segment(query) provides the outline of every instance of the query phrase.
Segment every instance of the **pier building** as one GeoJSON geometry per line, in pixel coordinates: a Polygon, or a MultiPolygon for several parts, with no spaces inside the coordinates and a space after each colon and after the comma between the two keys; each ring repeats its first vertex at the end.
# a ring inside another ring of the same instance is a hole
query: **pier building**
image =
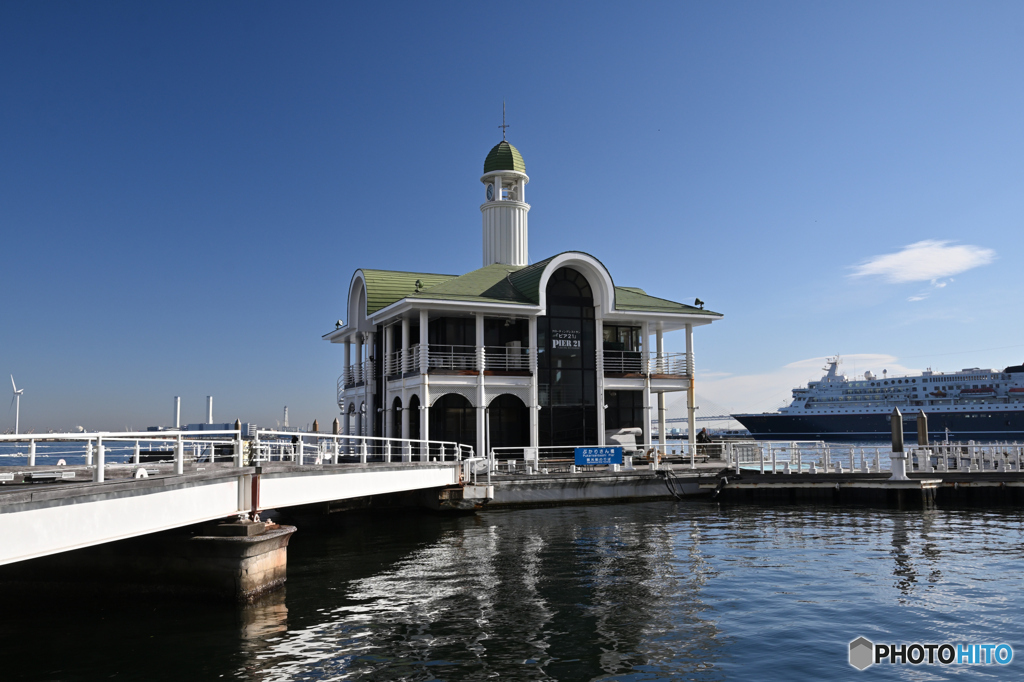
{"type": "Polygon", "coordinates": [[[482,455],[492,448],[534,448],[604,444],[609,436],[625,428],[640,429],[644,445],[651,445],[651,422],[656,409],[662,435],[668,393],[687,392],[690,442],[694,443],[694,328],[722,319],[719,313],[653,295],[636,286],[619,286],[601,260],[585,251],[568,251],[531,262],[528,251],[527,173],[522,154],[504,139],[487,153],[482,173],[482,267],[462,275],[360,268],[351,277],[343,322],[323,338],[343,346],[341,375],[336,384],[343,434],[449,440],[471,445],[482,455]],[[665,352],[664,334],[685,333],[685,352],[665,352]]]}

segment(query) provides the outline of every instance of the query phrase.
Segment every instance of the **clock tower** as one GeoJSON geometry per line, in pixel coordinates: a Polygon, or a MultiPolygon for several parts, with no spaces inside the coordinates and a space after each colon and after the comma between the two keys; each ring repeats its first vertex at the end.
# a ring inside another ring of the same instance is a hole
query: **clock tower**
{"type": "Polygon", "coordinates": [[[514,146],[503,140],[490,151],[485,160],[481,181],[485,186],[485,202],[481,206],[483,221],[483,266],[494,264],[524,266],[528,264],[528,247],[527,216],[530,206],[525,201],[525,187],[529,180],[521,154],[514,146]]]}

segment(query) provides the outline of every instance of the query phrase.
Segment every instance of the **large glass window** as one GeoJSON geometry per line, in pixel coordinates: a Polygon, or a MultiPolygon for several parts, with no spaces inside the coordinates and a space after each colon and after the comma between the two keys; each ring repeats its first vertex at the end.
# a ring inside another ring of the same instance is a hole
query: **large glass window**
{"type": "Polygon", "coordinates": [[[548,314],[538,319],[538,349],[540,417],[540,445],[584,445],[597,443],[596,372],[596,348],[593,295],[590,285],[582,274],[570,268],[561,268],[552,275],[546,289],[548,314]]]}
{"type": "Polygon", "coordinates": [[[605,390],[605,401],[608,407],[605,412],[606,429],[615,429],[636,427],[643,429],[646,433],[646,426],[644,422],[643,391],[605,390]]]}

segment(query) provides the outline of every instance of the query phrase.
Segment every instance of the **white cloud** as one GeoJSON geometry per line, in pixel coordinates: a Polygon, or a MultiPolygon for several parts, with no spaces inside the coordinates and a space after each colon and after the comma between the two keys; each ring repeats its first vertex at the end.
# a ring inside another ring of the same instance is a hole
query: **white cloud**
{"type": "MultiPolygon", "coordinates": [[[[701,373],[699,369],[696,379],[696,392],[701,411],[706,413],[710,406],[715,414],[720,409],[732,412],[750,412],[773,411],[792,400],[792,388],[805,386],[808,381],[820,379],[825,373],[826,357],[815,357],[797,361],[763,374],[738,375],[722,377],[701,373]]],[[[904,367],[895,356],[884,354],[851,354],[841,356],[840,372],[845,373],[852,378],[868,369],[880,377],[885,369],[890,377],[919,373],[919,369],[904,367]]],[[[669,417],[685,416],[685,399],[668,405],[669,417]]]]}
{"type": "Polygon", "coordinates": [[[898,252],[875,256],[853,267],[852,277],[877,276],[891,283],[899,283],[929,281],[936,287],[943,287],[946,283],[938,280],[990,263],[996,258],[995,250],[971,245],[953,245],[949,240],[924,240],[906,246],[898,252]]]}

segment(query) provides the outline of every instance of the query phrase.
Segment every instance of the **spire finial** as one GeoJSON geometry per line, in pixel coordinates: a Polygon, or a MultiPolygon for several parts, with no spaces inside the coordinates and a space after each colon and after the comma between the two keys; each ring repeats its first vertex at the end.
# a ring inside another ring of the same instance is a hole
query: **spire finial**
{"type": "Polygon", "coordinates": [[[509,126],[506,122],[506,111],[505,102],[503,99],[503,121],[501,126],[498,127],[502,129],[503,141],[506,141],[506,130],[509,126]]]}

